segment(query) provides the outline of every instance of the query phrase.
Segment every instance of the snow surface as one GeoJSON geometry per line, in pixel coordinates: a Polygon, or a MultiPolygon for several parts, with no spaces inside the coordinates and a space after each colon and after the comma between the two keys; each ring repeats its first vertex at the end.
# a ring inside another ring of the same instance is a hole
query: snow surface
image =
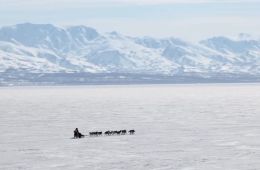
{"type": "Polygon", "coordinates": [[[165,85],[99,86],[44,87],[8,87],[0,88],[0,130],[0,169],[7,170],[19,169],[24,170],[44,170],[48,169],[59,170],[77,170],[82,169],[105,170],[147,170],[221,170],[225,169],[232,170],[252,170],[260,169],[260,104],[260,84],[212,84],[210,85],[165,85]],[[71,139],[73,131],[77,126],[82,133],[97,130],[105,130],[136,129],[136,135],[89,137],[82,139],[71,139]]]}

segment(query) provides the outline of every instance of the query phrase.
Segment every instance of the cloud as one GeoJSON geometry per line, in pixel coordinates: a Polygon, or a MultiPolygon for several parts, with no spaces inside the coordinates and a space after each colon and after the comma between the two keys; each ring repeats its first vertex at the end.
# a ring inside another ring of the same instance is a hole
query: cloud
{"type": "Polygon", "coordinates": [[[107,6],[128,5],[148,5],[169,4],[193,4],[214,3],[260,3],[259,0],[0,0],[0,4],[5,4],[1,6],[3,7],[18,6],[23,7],[20,5],[29,6],[34,6],[48,5],[52,4],[57,5],[61,7],[68,5],[76,6],[78,5],[103,6],[107,6]]]}
{"type": "MultiPolygon", "coordinates": [[[[218,36],[220,35],[233,37],[237,35],[242,32],[248,33],[259,36],[260,23],[258,21],[258,17],[251,18],[218,16],[214,17],[208,17],[197,17],[181,19],[158,19],[160,20],[149,19],[117,18],[112,20],[108,19],[97,19],[79,20],[75,20],[74,25],[82,24],[96,28],[98,31],[103,32],[117,31],[123,34],[131,36],[146,36],[157,37],[159,38],[172,36],[195,42],[213,36],[218,36]]],[[[71,24],[71,22],[66,22],[58,24],[60,25],[67,26],[71,24]]]]}
{"type": "Polygon", "coordinates": [[[11,25],[24,22],[41,23],[46,23],[72,25],[83,24],[88,26],[92,26],[103,32],[110,31],[118,31],[130,35],[145,35],[162,37],[171,35],[188,39],[197,40],[210,35],[227,35],[236,34],[240,32],[259,33],[260,27],[259,18],[260,14],[259,6],[260,0],[0,0],[1,5],[0,8],[1,13],[0,18],[0,25],[11,25]]]}
{"type": "Polygon", "coordinates": [[[257,0],[114,0],[117,1],[119,3],[143,5],[147,5],[162,4],[195,4],[212,3],[241,3],[260,2],[257,0]]]}

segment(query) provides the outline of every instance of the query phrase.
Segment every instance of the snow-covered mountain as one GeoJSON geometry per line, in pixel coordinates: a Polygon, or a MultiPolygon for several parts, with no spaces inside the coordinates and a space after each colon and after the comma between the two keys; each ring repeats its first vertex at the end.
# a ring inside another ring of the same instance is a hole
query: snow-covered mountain
{"type": "Polygon", "coordinates": [[[251,39],[245,34],[241,35],[242,39],[234,40],[224,37],[215,37],[204,40],[196,44],[183,41],[179,39],[173,38],[158,39],[149,37],[129,37],[116,32],[112,32],[103,34],[98,33],[95,29],[84,26],[75,26],[64,28],[59,27],[48,24],[35,24],[25,23],[7,27],[0,28],[0,72],[17,71],[35,73],[68,73],[72,72],[103,73],[124,73],[147,74],[164,74],[168,75],[195,74],[212,75],[210,74],[228,73],[243,74],[260,75],[260,41],[251,39]]]}

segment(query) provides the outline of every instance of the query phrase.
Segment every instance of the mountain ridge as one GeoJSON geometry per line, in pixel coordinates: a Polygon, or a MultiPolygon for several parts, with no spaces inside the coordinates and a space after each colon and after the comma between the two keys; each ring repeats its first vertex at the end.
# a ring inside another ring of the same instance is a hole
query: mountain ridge
{"type": "Polygon", "coordinates": [[[260,41],[253,39],[249,39],[248,35],[241,34],[242,40],[235,40],[225,37],[211,37],[198,43],[192,43],[176,38],[170,38],[134,37],[126,36],[116,32],[113,32],[101,34],[93,28],[84,26],[83,25],[66,27],[60,27],[49,24],[37,24],[25,23],[0,28],[0,72],[7,72],[11,70],[20,71],[31,73],[122,73],[166,75],[201,74],[209,76],[217,74],[239,74],[260,75],[260,41]]]}

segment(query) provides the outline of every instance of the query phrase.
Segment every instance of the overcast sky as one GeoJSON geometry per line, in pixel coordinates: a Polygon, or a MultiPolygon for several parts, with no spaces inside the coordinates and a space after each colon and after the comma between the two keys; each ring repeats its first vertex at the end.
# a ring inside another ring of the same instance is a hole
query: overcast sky
{"type": "Polygon", "coordinates": [[[0,0],[0,26],[9,25],[26,22],[37,23],[48,23],[65,26],[70,25],[84,25],[96,28],[99,32],[117,31],[127,35],[136,36],[144,35],[156,37],[165,37],[170,36],[177,37],[192,41],[200,40],[206,37],[219,35],[230,36],[236,36],[239,32],[248,33],[256,36],[260,36],[260,0],[0,0]]]}

